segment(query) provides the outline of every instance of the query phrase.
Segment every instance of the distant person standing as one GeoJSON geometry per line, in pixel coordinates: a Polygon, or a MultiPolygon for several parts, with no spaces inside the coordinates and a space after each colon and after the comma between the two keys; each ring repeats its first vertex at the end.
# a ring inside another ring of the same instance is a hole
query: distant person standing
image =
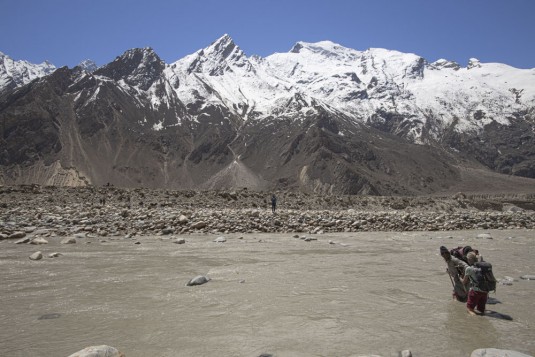
{"type": "Polygon", "coordinates": [[[276,209],[276,207],[277,199],[275,195],[273,194],[271,198],[272,213],[275,213],[276,209]]]}

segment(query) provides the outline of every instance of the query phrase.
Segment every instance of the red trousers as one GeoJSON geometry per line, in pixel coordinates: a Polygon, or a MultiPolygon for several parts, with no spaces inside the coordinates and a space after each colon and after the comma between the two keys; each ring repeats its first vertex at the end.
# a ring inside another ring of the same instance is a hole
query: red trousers
{"type": "Polygon", "coordinates": [[[475,291],[471,289],[468,294],[467,307],[472,310],[475,308],[482,313],[485,312],[485,309],[488,296],[488,292],[485,292],[475,291]]]}

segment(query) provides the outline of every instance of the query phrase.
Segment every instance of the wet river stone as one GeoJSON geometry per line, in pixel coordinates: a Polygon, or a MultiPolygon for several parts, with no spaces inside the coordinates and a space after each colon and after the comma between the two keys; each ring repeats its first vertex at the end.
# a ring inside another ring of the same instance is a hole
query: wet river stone
{"type": "Polygon", "coordinates": [[[39,260],[43,258],[42,252],[41,251],[37,251],[39,252],[36,252],[29,256],[29,259],[32,260],[39,260]]]}
{"type": "Polygon", "coordinates": [[[470,356],[471,357],[534,357],[529,355],[515,351],[511,350],[506,350],[490,348],[486,348],[484,349],[478,349],[472,352],[470,356]]]}
{"type": "Polygon", "coordinates": [[[186,285],[188,286],[192,286],[201,285],[206,283],[211,280],[211,279],[205,276],[200,275],[191,279],[186,285]]]}
{"type": "Polygon", "coordinates": [[[110,346],[104,345],[98,346],[91,346],[79,351],[67,357],[125,357],[125,354],[122,353],[115,348],[110,346]]]}

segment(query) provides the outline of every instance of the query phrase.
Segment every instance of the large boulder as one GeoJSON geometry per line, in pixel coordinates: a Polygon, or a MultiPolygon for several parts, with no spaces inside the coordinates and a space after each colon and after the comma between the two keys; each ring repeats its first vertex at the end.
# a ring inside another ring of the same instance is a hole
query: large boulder
{"type": "Polygon", "coordinates": [[[79,351],[67,357],[125,357],[125,354],[122,353],[115,348],[105,345],[98,346],[91,346],[79,351]]]}

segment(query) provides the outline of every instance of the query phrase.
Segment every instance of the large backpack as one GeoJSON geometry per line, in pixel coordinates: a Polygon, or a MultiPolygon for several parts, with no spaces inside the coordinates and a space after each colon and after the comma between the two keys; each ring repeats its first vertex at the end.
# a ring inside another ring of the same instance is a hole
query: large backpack
{"type": "Polygon", "coordinates": [[[487,262],[476,262],[473,266],[475,267],[476,277],[475,281],[472,279],[472,283],[481,290],[488,292],[496,290],[496,280],[493,274],[492,269],[492,264],[487,262]]]}
{"type": "Polygon", "coordinates": [[[466,260],[463,257],[463,248],[464,247],[460,246],[456,248],[452,248],[450,251],[450,254],[454,257],[462,260],[466,260]]]}

